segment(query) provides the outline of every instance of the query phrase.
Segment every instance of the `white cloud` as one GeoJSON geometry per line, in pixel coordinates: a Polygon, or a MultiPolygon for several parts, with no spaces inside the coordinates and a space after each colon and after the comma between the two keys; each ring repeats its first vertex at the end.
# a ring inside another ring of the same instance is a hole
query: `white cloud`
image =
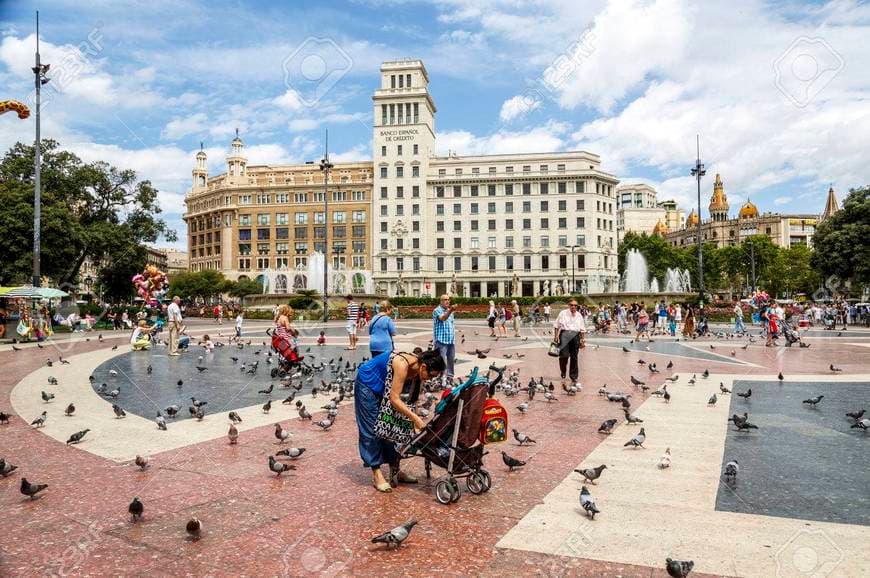
{"type": "Polygon", "coordinates": [[[300,132],[312,130],[318,127],[320,123],[316,120],[311,118],[300,118],[291,120],[288,124],[288,128],[292,131],[296,132],[300,132]]]}
{"type": "Polygon", "coordinates": [[[477,136],[467,131],[461,130],[437,134],[436,144],[439,155],[446,155],[449,151],[462,155],[506,154],[528,152],[546,152],[562,150],[565,142],[562,135],[566,126],[556,123],[550,123],[544,126],[536,127],[524,132],[501,131],[487,136],[477,136]]]}
{"type": "Polygon", "coordinates": [[[778,197],[773,201],[775,205],[780,206],[785,205],[789,203],[793,200],[791,197],[786,197],[782,196],[784,197],[778,197]]]}
{"type": "Polygon", "coordinates": [[[299,111],[305,106],[296,91],[289,87],[285,93],[277,97],[273,100],[274,104],[285,110],[294,111],[299,111]]]}
{"type": "Polygon", "coordinates": [[[206,113],[196,113],[187,117],[176,117],[165,126],[161,134],[161,138],[171,140],[176,140],[188,135],[201,134],[208,130],[208,119],[206,113]]]}
{"type": "Polygon", "coordinates": [[[504,122],[509,122],[520,117],[522,117],[540,107],[542,102],[532,94],[517,95],[505,101],[502,105],[499,117],[504,122]]]}

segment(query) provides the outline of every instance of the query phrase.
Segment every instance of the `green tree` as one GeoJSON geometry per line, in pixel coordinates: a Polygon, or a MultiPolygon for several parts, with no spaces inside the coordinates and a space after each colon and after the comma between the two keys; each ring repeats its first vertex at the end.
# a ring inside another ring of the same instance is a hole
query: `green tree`
{"type": "Polygon", "coordinates": [[[813,238],[814,252],[811,262],[813,268],[825,279],[835,276],[862,286],[870,283],[870,185],[865,187],[851,190],[843,203],[842,209],[826,220],[819,224],[813,238]]]}
{"type": "MultiPolygon", "coordinates": [[[[157,200],[157,191],[148,180],[139,181],[133,170],[119,169],[101,161],[85,163],[72,153],[61,149],[56,141],[46,140],[42,142],[41,253],[41,272],[59,284],[75,282],[80,268],[86,257],[100,262],[115,256],[129,262],[143,244],[156,242],[160,237],[173,242],[177,237],[157,215],[161,212],[157,200]]],[[[0,265],[0,282],[6,284],[29,280],[32,260],[34,166],[34,146],[17,143],[5,155],[0,163],[0,232],[8,248],[0,265]]]]}
{"type": "Polygon", "coordinates": [[[167,297],[179,296],[183,299],[196,298],[206,299],[226,292],[232,283],[227,281],[221,272],[214,270],[206,270],[198,272],[183,272],[174,275],[170,280],[167,297]]]}
{"type": "Polygon", "coordinates": [[[229,280],[227,283],[227,291],[231,296],[240,298],[244,303],[244,298],[249,295],[262,293],[262,285],[254,280],[245,278],[234,282],[229,280]]]}

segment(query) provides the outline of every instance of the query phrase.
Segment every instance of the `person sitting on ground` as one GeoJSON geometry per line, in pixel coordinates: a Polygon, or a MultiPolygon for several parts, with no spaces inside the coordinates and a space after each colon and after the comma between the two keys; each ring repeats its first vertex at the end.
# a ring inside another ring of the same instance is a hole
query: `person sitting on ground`
{"type": "Polygon", "coordinates": [[[203,335],[202,342],[201,342],[203,346],[207,352],[212,352],[214,349],[214,345],[210,338],[208,334],[204,334],[206,335],[203,335]]]}
{"type": "Polygon", "coordinates": [[[151,345],[150,333],[153,328],[148,326],[144,320],[140,320],[138,324],[132,332],[130,342],[134,351],[140,351],[149,349],[151,345]]]}
{"type": "Polygon", "coordinates": [[[317,345],[319,346],[323,346],[326,344],[326,340],[325,331],[321,330],[317,339],[317,345]]]}

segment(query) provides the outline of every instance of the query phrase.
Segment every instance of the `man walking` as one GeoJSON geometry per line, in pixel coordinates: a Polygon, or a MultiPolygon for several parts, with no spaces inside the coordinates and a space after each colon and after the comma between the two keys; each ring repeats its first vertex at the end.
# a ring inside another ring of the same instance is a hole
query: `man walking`
{"type": "Polygon", "coordinates": [[[569,302],[569,307],[559,313],[554,324],[554,341],[559,347],[559,367],[563,386],[565,384],[566,370],[571,381],[578,386],[579,368],[578,357],[581,339],[586,330],[585,322],[583,316],[579,310],[577,301],[572,298],[569,302]]]}
{"type": "Polygon", "coordinates": [[[454,375],[455,346],[454,329],[454,308],[451,304],[449,295],[445,294],[441,296],[440,305],[433,310],[433,341],[434,347],[441,355],[444,360],[447,367],[445,374],[447,383],[451,383],[454,375]]]}
{"type": "Polygon", "coordinates": [[[347,323],[346,328],[349,339],[349,345],[348,350],[355,350],[357,343],[357,331],[359,320],[360,306],[353,299],[352,295],[348,294],[346,297],[347,303],[346,314],[347,312],[347,323]]]}
{"type": "Polygon", "coordinates": [[[735,333],[740,334],[744,334],[746,331],[743,319],[743,311],[739,300],[736,300],[734,309],[735,323],[735,333]]]}
{"type": "Polygon", "coordinates": [[[182,329],[182,324],[183,320],[179,304],[181,301],[180,297],[174,296],[171,303],[167,309],[169,329],[169,356],[179,356],[178,347],[178,343],[179,335],[182,329]]]}

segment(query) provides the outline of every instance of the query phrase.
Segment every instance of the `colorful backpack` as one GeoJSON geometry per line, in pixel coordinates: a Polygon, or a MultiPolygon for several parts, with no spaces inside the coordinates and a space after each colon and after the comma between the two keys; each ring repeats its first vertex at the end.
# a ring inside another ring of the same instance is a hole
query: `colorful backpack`
{"type": "Polygon", "coordinates": [[[488,398],[485,403],[482,414],[480,432],[480,442],[484,444],[503,442],[507,439],[508,423],[508,415],[506,410],[502,404],[495,398],[488,398]]]}

